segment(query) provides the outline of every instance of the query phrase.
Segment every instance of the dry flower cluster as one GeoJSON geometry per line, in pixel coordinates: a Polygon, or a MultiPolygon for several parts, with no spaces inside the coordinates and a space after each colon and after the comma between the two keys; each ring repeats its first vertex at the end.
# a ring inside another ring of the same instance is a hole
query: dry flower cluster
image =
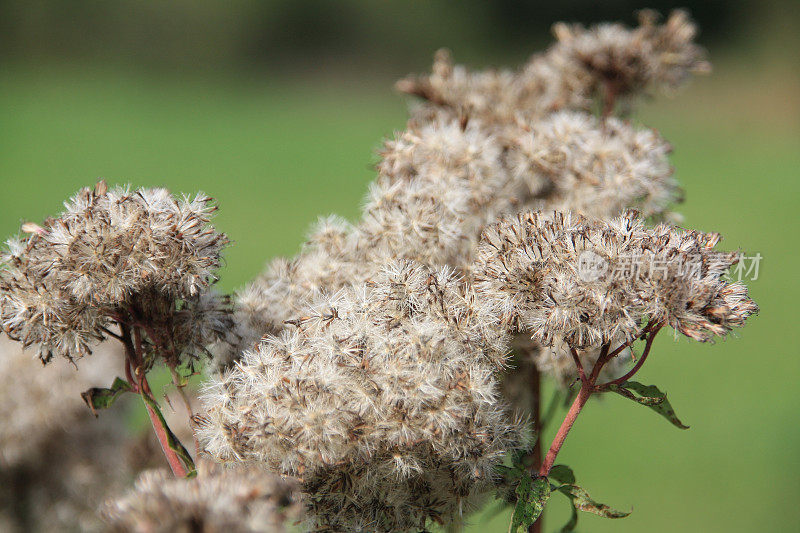
{"type": "Polygon", "coordinates": [[[672,90],[708,66],[693,40],[696,29],[683,12],[675,12],[661,25],[646,11],[638,27],[556,25],[557,43],[516,71],[471,72],[438,52],[432,74],[401,80],[399,90],[421,97],[405,130],[386,142],[360,219],[352,223],[333,217],[321,220],[296,258],[273,260],[262,275],[236,295],[234,308],[210,290],[227,238],[210,226],[212,201],[204,196],[177,199],[162,189],[108,189],[103,182],[71,199],[60,218],[25,225],[28,237],[10,241],[0,276],[0,321],[8,336],[39,349],[44,362],[55,353],[74,360],[110,336],[123,342],[125,378],[108,389],[90,389],[83,397],[93,410],[106,408],[123,391],[141,395],[172,471],[180,477],[194,474],[192,458],[167,425],[145,376],[159,361],[167,366],[180,390],[185,384],[178,370],[213,350],[214,356],[193,423],[198,455],[224,465],[191,479],[170,479],[162,473],[144,473],[131,493],[103,506],[103,517],[117,531],[276,531],[288,517],[315,531],[420,531],[435,523],[456,529],[493,494],[516,506],[511,529],[540,531],[540,515],[552,488],[569,496],[577,507],[611,517],[624,516],[592,501],[554,461],[574,421],[591,396],[613,391],[657,409],[674,424],[684,428],[659,390],[629,381],[646,360],[656,334],[665,326],[701,342],[725,335],[758,310],[745,287],[722,278],[738,254],[714,251],[720,236],[678,229],[672,207],[682,196],[668,159],[671,148],[655,131],[620,119],[646,91],[672,90]],[[531,441],[541,429],[539,382],[550,377],[568,398],[575,383],[580,388],[547,454],[531,441]],[[609,270],[631,258],[664,267],[616,276],[609,270]],[[645,342],[637,360],[634,344],[645,342]]]}
{"type": "Polygon", "coordinates": [[[559,340],[578,350],[599,346],[616,341],[627,342],[635,340],[641,333],[642,325],[651,322],[668,325],[686,336],[703,342],[726,334],[734,327],[740,327],[757,308],[741,283],[729,283],[720,279],[739,257],[736,252],[723,254],[714,250],[720,235],[681,230],[662,224],[649,229],[631,212],[609,221],[595,220],[559,213],[550,218],[537,213],[527,213],[492,226],[485,231],[476,268],[477,291],[487,301],[494,300],[503,310],[503,319],[545,346],[551,346],[559,340]],[[611,265],[632,258],[655,267],[614,277],[608,271],[596,280],[588,279],[581,271],[581,255],[589,253],[611,265]],[[695,260],[698,269],[687,268],[695,260]]]}
{"type": "Polygon", "coordinates": [[[303,479],[315,521],[332,530],[379,530],[423,528],[428,519],[451,523],[493,489],[494,468],[520,441],[520,428],[508,414],[498,395],[496,373],[504,364],[508,347],[491,306],[484,306],[450,269],[434,270],[409,261],[391,264],[369,283],[321,298],[279,336],[265,339],[256,350],[247,352],[236,368],[211,382],[203,399],[208,411],[198,432],[208,454],[222,461],[255,465],[303,479]]]}
{"type": "Polygon", "coordinates": [[[175,478],[163,470],[150,470],[142,473],[136,481],[134,489],[125,496],[105,504],[101,510],[102,515],[108,523],[110,531],[145,533],[189,533],[200,531],[207,533],[251,533],[266,531],[278,533],[286,531],[285,522],[300,515],[293,484],[276,477],[253,472],[232,470],[228,471],[212,471],[194,480],[175,478]]]}
{"type": "Polygon", "coordinates": [[[219,265],[221,249],[228,240],[208,225],[215,208],[207,196],[177,199],[164,189],[108,189],[103,181],[93,189],[84,188],[66,203],[61,217],[46,220],[42,226],[28,222],[22,229],[29,233],[23,238],[9,240],[2,260],[6,267],[0,273],[0,315],[5,332],[25,346],[38,345],[42,361],[48,361],[54,354],[73,359],[87,355],[92,345],[107,338],[111,323],[147,321],[157,325],[171,335],[172,347],[164,354],[171,366],[178,365],[180,355],[201,351],[223,331],[225,315],[221,301],[206,291],[215,278],[214,271],[219,265]]]}

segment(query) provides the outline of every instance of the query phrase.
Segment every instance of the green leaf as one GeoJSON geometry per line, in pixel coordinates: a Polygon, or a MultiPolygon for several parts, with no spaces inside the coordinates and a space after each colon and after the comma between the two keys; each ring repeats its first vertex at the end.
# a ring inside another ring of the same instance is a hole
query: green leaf
{"type": "Polygon", "coordinates": [[[631,512],[624,512],[612,509],[606,505],[594,501],[584,489],[574,484],[566,484],[555,489],[567,496],[572,502],[574,506],[577,510],[594,514],[607,518],[623,518],[628,516],[631,512]]]}
{"type": "Polygon", "coordinates": [[[576,480],[575,476],[571,468],[565,465],[556,465],[552,467],[548,476],[549,479],[554,480],[561,484],[574,484],[576,480]]]}
{"type": "Polygon", "coordinates": [[[546,477],[539,477],[533,478],[529,475],[522,478],[516,490],[517,500],[514,511],[511,524],[509,529],[509,533],[525,533],[529,527],[537,520],[543,511],[547,501],[550,496],[550,483],[546,477]]]}
{"type": "Polygon", "coordinates": [[[678,428],[683,429],[690,428],[682,423],[675,413],[673,408],[667,398],[667,394],[659,390],[658,387],[651,385],[644,385],[640,383],[632,381],[628,381],[620,385],[610,385],[607,389],[650,408],[665,418],[678,428]]]}
{"type": "Polygon", "coordinates": [[[91,388],[81,394],[82,398],[95,416],[98,416],[96,410],[110,407],[122,393],[133,391],[130,384],[121,378],[117,377],[110,388],[91,388]]]}

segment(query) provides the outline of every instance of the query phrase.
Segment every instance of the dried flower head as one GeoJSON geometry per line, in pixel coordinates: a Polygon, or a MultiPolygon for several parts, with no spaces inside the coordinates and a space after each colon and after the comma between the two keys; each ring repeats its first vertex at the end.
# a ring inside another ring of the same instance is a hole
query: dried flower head
{"type": "Polygon", "coordinates": [[[610,221],[592,220],[568,214],[555,213],[551,218],[537,213],[523,214],[488,228],[484,234],[476,269],[477,289],[481,297],[494,300],[504,311],[506,319],[516,331],[525,331],[543,345],[552,346],[562,339],[572,348],[587,349],[603,345],[616,339],[631,340],[639,336],[647,323],[666,324],[695,340],[708,341],[744,324],[745,320],[758,309],[741,283],[729,283],[722,279],[729,267],[737,262],[738,252],[724,253],[713,250],[720,235],[678,230],[663,223],[649,230],[634,211],[610,221]]]}
{"type": "Polygon", "coordinates": [[[698,30],[684,11],[674,11],[663,26],[656,25],[658,17],[655,12],[645,10],[640,13],[640,27],[630,30],[619,24],[601,24],[589,30],[579,25],[556,24],[553,30],[559,42],[549,52],[549,61],[562,73],[563,77],[589,98],[630,97],[645,92],[653,87],[673,89],[679,86],[694,72],[708,72],[709,66],[704,57],[704,51],[692,42],[698,30]]]}
{"type": "Polygon", "coordinates": [[[405,258],[436,267],[447,265],[469,275],[482,229],[502,216],[535,209],[559,210],[568,209],[599,217],[612,217],[633,206],[648,216],[665,217],[669,205],[678,199],[678,189],[667,159],[670,147],[649,129],[637,129],[614,118],[602,123],[586,113],[561,112],[529,127],[509,127],[501,137],[479,120],[461,121],[443,117],[421,124],[409,123],[409,129],[386,143],[377,179],[370,188],[361,220],[353,225],[336,218],[323,219],[312,233],[300,254],[291,260],[276,259],[259,278],[237,296],[237,326],[216,361],[223,367],[236,359],[243,350],[253,347],[264,334],[278,334],[287,320],[301,312],[322,290],[329,293],[366,281],[394,258],[405,258]]]}
{"type": "Polygon", "coordinates": [[[210,382],[203,398],[206,413],[197,432],[208,454],[221,461],[257,464],[275,472],[300,476],[317,524],[339,530],[403,531],[424,526],[426,520],[456,519],[492,487],[493,469],[519,440],[519,425],[509,417],[498,395],[495,373],[505,364],[506,336],[491,308],[481,304],[451,270],[434,270],[408,261],[389,265],[370,282],[323,297],[292,322],[293,329],[265,339],[255,351],[246,352],[237,366],[210,382]]]}
{"type": "Polygon", "coordinates": [[[494,70],[471,72],[462,66],[454,66],[448,54],[444,51],[437,53],[431,75],[406,78],[397,83],[398,90],[421,97],[428,103],[417,110],[417,116],[424,117],[434,108],[447,108],[457,115],[481,119],[488,123],[511,124],[518,118],[537,119],[559,109],[591,110],[599,100],[612,107],[616,99],[629,100],[639,94],[654,89],[672,89],[682,84],[692,72],[707,72],[710,66],[704,59],[704,51],[693,42],[697,30],[684,11],[674,11],[663,25],[656,24],[657,17],[650,11],[643,11],[637,28],[629,29],[619,24],[603,24],[590,29],[576,25],[556,24],[553,30],[559,40],[544,54],[536,55],[518,71],[494,70]]]}
{"type": "Polygon", "coordinates": [[[646,128],[637,128],[612,116],[602,121],[587,113],[562,111],[532,124],[530,133],[524,132],[516,138],[516,146],[508,152],[510,171],[527,182],[531,197],[524,208],[535,210],[569,211],[596,218],[607,219],[618,216],[628,209],[635,208],[646,217],[662,218],[668,214],[668,208],[681,199],[681,192],[668,159],[672,147],[654,131],[646,128]]]}
{"type": "Polygon", "coordinates": [[[280,532],[285,531],[285,521],[299,518],[299,511],[294,484],[263,472],[239,470],[214,471],[191,479],[176,479],[164,471],[145,471],[138,479],[133,490],[121,498],[107,502],[101,509],[102,516],[108,522],[110,531],[130,533],[167,533],[178,532],[231,533],[280,532]]]}
{"type": "Polygon", "coordinates": [[[105,338],[112,322],[132,321],[162,324],[165,329],[179,331],[171,358],[181,353],[199,350],[220,332],[220,321],[224,315],[224,300],[207,295],[208,286],[216,280],[214,270],[220,265],[220,251],[229,241],[208,224],[215,208],[207,196],[175,198],[164,189],[140,189],[132,192],[125,188],[108,189],[103,181],[93,189],[83,189],[65,204],[65,211],[57,218],[47,219],[42,226],[25,225],[31,232],[23,238],[10,240],[2,258],[3,268],[0,272],[0,317],[4,331],[27,346],[39,344],[42,359],[48,361],[54,353],[72,359],[88,354],[92,345],[105,338]],[[197,321],[201,317],[209,316],[209,321],[197,321]]]}

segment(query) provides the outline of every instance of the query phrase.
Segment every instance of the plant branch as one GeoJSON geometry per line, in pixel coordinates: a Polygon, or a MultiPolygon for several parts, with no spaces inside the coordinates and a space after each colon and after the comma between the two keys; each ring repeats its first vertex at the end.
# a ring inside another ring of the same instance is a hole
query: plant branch
{"type": "Polygon", "coordinates": [[[583,382],[580,390],[558,431],[546,455],[543,463],[539,471],[539,476],[547,476],[554,464],[557,456],[567,436],[579,414],[592,394],[592,384],[583,382]]]}
{"type": "Polygon", "coordinates": [[[133,345],[129,328],[124,324],[120,323],[120,329],[121,333],[120,340],[124,346],[125,356],[125,362],[124,367],[126,378],[134,392],[138,394],[139,390],[138,384],[134,378],[132,369],[136,362],[136,357],[135,350],[133,345]]]}
{"type": "Polygon", "coordinates": [[[131,327],[124,323],[120,323],[120,339],[125,349],[126,360],[125,365],[126,376],[133,390],[141,396],[146,408],[156,436],[173,474],[178,477],[186,477],[189,473],[187,466],[192,467],[191,459],[169,428],[160,412],[153,397],[144,366],[144,345],[141,333],[138,327],[131,327]],[[183,452],[180,456],[175,448],[179,449],[183,452]]]}
{"type": "Polygon", "coordinates": [[[621,350],[615,350],[610,353],[610,343],[602,345],[598,358],[594,365],[587,383],[593,386],[603,366],[621,350]]]}
{"type": "Polygon", "coordinates": [[[617,355],[627,348],[631,346],[636,340],[642,339],[650,332],[655,329],[659,329],[662,327],[661,325],[651,321],[645,326],[639,334],[622,344],[609,354],[608,359],[609,359],[617,355]]]}
{"type": "Polygon", "coordinates": [[[173,449],[170,444],[170,436],[168,435],[169,429],[151,406],[146,400],[145,393],[140,392],[144,402],[155,433],[164,454],[173,473],[177,477],[186,477],[188,473],[181,459],[173,449]]]}
{"type": "Polygon", "coordinates": [[[601,391],[606,389],[611,385],[619,385],[627,381],[637,373],[647,359],[654,339],[656,335],[660,330],[660,326],[652,330],[648,335],[643,352],[635,366],[627,373],[619,378],[613,380],[596,387],[596,390],[601,391]]]}
{"type": "Polygon", "coordinates": [[[588,382],[588,380],[576,349],[570,346],[570,352],[577,369],[582,384],[588,382]]]}
{"type": "MultiPolygon", "coordinates": [[[[593,393],[598,392],[608,385],[617,381],[613,381],[598,387],[596,383],[603,366],[614,357],[628,347],[637,339],[647,336],[646,345],[642,356],[634,368],[627,374],[620,379],[624,381],[635,374],[644,363],[652,345],[653,340],[661,325],[650,321],[639,335],[611,351],[609,343],[604,344],[601,348],[599,356],[588,378],[581,380],[581,388],[563,421],[546,455],[543,463],[539,470],[539,476],[547,476],[554,464],[557,456],[567,436],[581,411],[593,393]]],[[[575,349],[570,349],[580,375],[581,369],[580,362],[575,349]]]]}
{"type": "Polygon", "coordinates": [[[122,342],[124,342],[123,337],[113,332],[107,328],[105,327],[100,327],[101,330],[106,334],[122,342]]]}
{"type": "MultiPolygon", "coordinates": [[[[533,361],[529,359],[528,363],[531,367],[531,389],[533,396],[531,404],[533,426],[536,434],[536,439],[533,450],[531,452],[532,459],[531,470],[536,473],[541,467],[542,461],[542,449],[541,445],[542,435],[541,406],[541,374],[533,361]]],[[[541,533],[543,526],[543,512],[537,521],[528,528],[529,533],[541,533]]]]}

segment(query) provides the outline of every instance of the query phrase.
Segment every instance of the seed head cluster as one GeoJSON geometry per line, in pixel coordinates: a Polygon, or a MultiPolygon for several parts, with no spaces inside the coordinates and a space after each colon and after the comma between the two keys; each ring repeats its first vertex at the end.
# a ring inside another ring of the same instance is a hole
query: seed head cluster
{"type": "Polygon", "coordinates": [[[487,228],[480,248],[476,276],[476,289],[481,297],[492,300],[503,309],[504,318],[515,330],[529,333],[533,339],[546,346],[555,346],[560,340],[575,348],[589,349],[620,339],[625,341],[637,338],[647,323],[664,324],[693,339],[707,341],[726,334],[734,327],[743,326],[746,319],[758,310],[742,284],[725,282],[723,275],[737,260],[738,252],[725,253],[713,250],[720,235],[681,230],[664,224],[648,229],[634,211],[617,218],[605,221],[558,213],[551,217],[538,213],[522,214],[487,228]],[[600,261],[604,268],[598,269],[596,278],[582,271],[587,257],[600,261]]]}
{"type": "Polygon", "coordinates": [[[290,518],[295,520],[300,516],[294,485],[275,476],[270,476],[260,472],[233,469],[213,471],[192,479],[176,479],[163,470],[152,470],[142,473],[129,493],[115,500],[108,501],[101,509],[101,513],[108,525],[108,531],[123,533],[164,533],[201,531],[205,533],[252,533],[268,531],[278,533],[286,531],[285,524],[290,518]]]}
{"type": "Polygon", "coordinates": [[[57,218],[47,219],[42,226],[28,223],[22,228],[29,233],[22,238],[8,241],[0,272],[0,319],[7,334],[28,346],[37,345],[45,362],[55,354],[74,359],[89,353],[92,345],[106,338],[108,326],[115,322],[134,321],[157,323],[174,332],[176,352],[199,350],[225,328],[224,300],[210,294],[207,287],[216,280],[214,271],[220,264],[220,251],[229,241],[208,224],[215,207],[207,196],[175,198],[164,189],[108,189],[103,181],[93,189],[84,188],[65,204],[65,211],[57,218]]]}
{"type": "MultiPolygon", "coordinates": [[[[103,181],[71,198],[60,217],[22,226],[27,236],[9,241],[0,268],[0,323],[9,336],[37,349],[45,363],[55,355],[77,360],[110,335],[125,343],[128,379],[150,369],[154,353],[173,369],[214,347],[217,358],[201,397],[202,411],[191,418],[201,453],[231,469],[204,472],[196,479],[171,479],[159,472],[144,473],[130,494],[106,504],[102,514],[113,530],[146,533],[164,531],[282,531],[287,518],[304,520],[311,531],[426,531],[432,523],[456,528],[499,487],[498,465],[526,444],[526,423],[520,419],[533,375],[546,374],[564,389],[577,379],[576,357],[589,369],[612,344],[622,348],[602,369],[602,380],[622,377],[632,360],[629,344],[648,326],[666,326],[701,342],[724,336],[758,310],[744,286],[723,278],[739,254],[714,251],[720,236],[670,227],[682,194],[669,163],[670,145],[655,131],[618,118],[645,93],[679,87],[691,73],[707,70],[702,50],[692,42],[697,29],[683,12],[675,12],[662,24],[645,11],[638,27],[555,25],[556,43],[515,71],[469,71],[439,51],[431,74],[400,80],[398,89],[421,98],[404,130],[385,143],[359,219],[351,223],[333,216],[320,220],[297,256],[272,261],[258,278],[236,296],[234,309],[211,290],[227,239],[210,225],[215,206],[207,196],[175,198],[166,189],[109,189],[103,181]]],[[[3,420],[30,411],[0,436],[4,461],[31,462],[24,440],[27,427],[73,416],[58,404],[31,411],[37,401],[14,398],[0,406],[3,420]]],[[[0,357],[0,381],[16,372],[17,359],[0,357]]],[[[46,388],[45,379],[24,384],[30,388],[46,388]]]]}
{"type": "MultiPolygon", "coordinates": [[[[257,465],[275,473],[298,476],[314,529],[338,531],[411,531],[433,522],[458,523],[493,487],[492,470],[506,453],[520,444],[520,427],[504,404],[509,399],[519,408],[518,395],[508,393],[521,373],[506,368],[508,348],[520,338],[528,339],[517,353],[565,388],[577,377],[571,348],[588,367],[599,357],[601,341],[625,342],[641,316],[615,327],[606,315],[602,335],[593,330],[570,336],[565,327],[536,335],[512,302],[539,302],[538,269],[520,258],[522,278],[507,278],[501,267],[488,266],[486,227],[522,213],[539,212],[545,220],[561,220],[560,211],[581,220],[608,220],[634,207],[649,219],[676,219],[670,208],[682,197],[668,160],[671,147],[654,131],[614,118],[614,102],[629,105],[645,90],[676,87],[692,72],[704,69],[701,50],[692,43],[694,27],[683,13],[674,13],[662,27],[648,17],[633,31],[614,24],[590,29],[558,26],[559,42],[518,71],[471,72],[453,64],[446,53],[439,52],[432,75],[405,79],[397,87],[422,98],[405,130],[386,141],[359,220],[352,223],[333,217],[321,220],[297,257],[273,261],[262,275],[237,295],[235,328],[216,359],[220,374],[211,381],[203,398],[204,416],[197,431],[206,452],[219,461],[257,465]],[[602,119],[591,113],[598,107],[606,107],[602,119]]],[[[631,360],[627,349],[603,368],[604,379],[622,376],[631,360]]]]}
{"type": "Polygon", "coordinates": [[[297,317],[280,336],[266,338],[255,351],[246,352],[240,364],[209,383],[204,395],[205,419],[197,431],[207,453],[221,461],[256,464],[275,472],[301,477],[317,527],[335,530],[403,531],[424,527],[426,520],[456,520],[493,488],[494,469],[506,452],[520,443],[520,425],[510,416],[499,397],[496,373],[506,364],[507,340],[492,309],[478,302],[474,293],[449,269],[434,270],[408,261],[391,264],[370,282],[319,299],[304,316],[297,317]]]}
{"type": "Polygon", "coordinates": [[[431,75],[409,77],[397,83],[398,90],[421,97],[427,103],[417,110],[421,117],[443,107],[453,114],[502,124],[511,123],[518,119],[535,120],[561,109],[592,111],[598,100],[614,97],[625,102],[645,92],[656,90],[671,90],[678,87],[694,72],[707,72],[709,68],[702,49],[692,42],[698,31],[685,12],[674,11],[662,26],[657,24],[657,18],[652,12],[643,11],[637,28],[629,29],[620,24],[604,24],[591,28],[561,23],[554,26],[557,42],[544,53],[535,55],[518,70],[492,70],[472,72],[460,65],[453,65],[448,52],[438,52],[431,75]]]}
{"type": "Polygon", "coordinates": [[[332,292],[349,285],[363,283],[390,261],[401,257],[436,267],[448,265],[468,276],[482,229],[500,217],[531,210],[569,211],[600,218],[612,218],[633,207],[647,217],[675,219],[669,208],[682,197],[668,160],[670,146],[656,132],[610,117],[600,120],[590,114],[611,79],[615,85],[614,97],[632,96],[652,87],[672,87],[706,66],[701,49],[691,42],[697,30],[684,13],[676,12],[661,26],[652,15],[643,16],[640,27],[631,30],[617,24],[590,28],[558,26],[559,42],[517,72],[501,71],[472,72],[452,65],[446,53],[439,53],[431,75],[405,79],[397,85],[401,90],[424,98],[404,131],[385,143],[378,166],[378,176],[365,200],[362,219],[351,225],[335,218],[322,221],[298,257],[274,261],[259,278],[237,296],[236,332],[227,339],[232,348],[221,350],[218,364],[225,366],[243,351],[254,346],[262,335],[280,333],[284,321],[301,312],[322,291],[332,292]]]}
{"type": "Polygon", "coordinates": [[[628,209],[635,208],[648,218],[675,218],[668,209],[681,199],[681,193],[668,160],[671,148],[654,130],[634,127],[612,116],[602,120],[586,113],[562,111],[532,125],[532,134],[523,134],[515,143],[518,148],[509,152],[510,170],[516,175],[525,177],[531,196],[525,207],[529,210],[573,212],[600,219],[613,218],[628,209]]]}
{"type": "Polygon", "coordinates": [[[668,161],[670,147],[652,130],[639,129],[613,118],[603,122],[585,113],[563,111],[553,115],[530,128],[516,127],[514,139],[500,138],[477,119],[463,126],[458,120],[438,119],[420,126],[410,122],[408,130],[386,144],[375,180],[365,201],[362,219],[354,225],[337,218],[323,219],[311,235],[302,252],[292,260],[276,259],[257,280],[239,294],[236,337],[221,357],[224,365],[255,344],[262,335],[280,333],[286,320],[299,313],[321,292],[331,292],[368,280],[388,262],[401,257],[435,267],[447,265],[468,276],[483,228],[500,217],[530,210],[572,210],[596,217],[612,217],[633,206],[649,217],[662,218],[669,215],[669,207],[679,199],[679,190],[668,161]]]}

